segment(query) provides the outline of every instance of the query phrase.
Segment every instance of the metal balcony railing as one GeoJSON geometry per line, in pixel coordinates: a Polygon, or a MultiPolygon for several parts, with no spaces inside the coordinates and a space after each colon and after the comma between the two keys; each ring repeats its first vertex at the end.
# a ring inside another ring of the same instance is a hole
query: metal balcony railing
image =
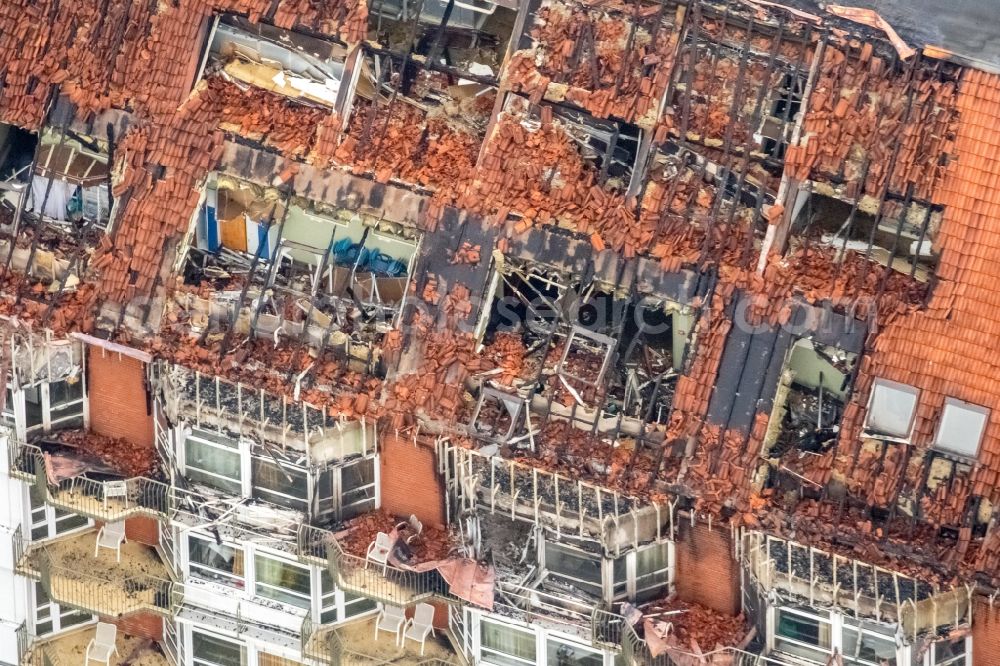
{"type": "Polygon", "coordinates": [[[182,587],[170,580],[149,574],[97,576],[56,561],[45,547],[30,554],[37,568],[38,578],[49,597],[61,605],[106,616],[116,617],[142,612],[151,612],[166,616],[173,615],[182,599],[182,587]]]}
{"type": "Polygon", "coordinates": [[[22,623],[16,631],[17,653],[17,666],[63,666],[63,662],[55,651],[49,649],[44,645],[37,644],[37,638],[30,633],[26,623],[22,623]]]}
{"type": "Polygon", "coordinates": [[[118,521],[136,515],[144,515],[156,518],[165,518],[169,513],[172,499],[170,485],[144,477],[136,477],[118,481],[99,481],[83,477],[65,479],[56,484],[49,484],[45,475],[44,457],[41,449],[34,445],[22,444],[9,447],[9,468],[11,476],[34,484],[46,502],[58,508],[105,522],[118,521]]]}
{"type": "Polygon", "coordinates": [[[447,600],[455,600],[448,590],[448,585],[436,570],[417,572],[391,566],[385,567],[344,551],[331,531],[303,525],[298,532],[298,557],[305,563],[325,565],[338,586],[345,590],[382,602],[405,606],[435,596],[447,600]]]}

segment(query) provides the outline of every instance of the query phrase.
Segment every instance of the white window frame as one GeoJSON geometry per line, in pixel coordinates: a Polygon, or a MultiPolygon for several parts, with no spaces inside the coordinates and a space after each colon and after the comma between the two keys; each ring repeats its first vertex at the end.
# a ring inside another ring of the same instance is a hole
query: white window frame
{"type": "MultiPolygon", "coordinates": [[[[848,662],[844,649],[844,635],[845,621],[859,625],[865,622],[835,611],[812,609],[802,606],[780,606],[770,605],[767,610],[767,647],[769,653],[773,651],[779,654],[787,654],[796,659],[811,661],[810,657],[805,657],[792,653],[782,651],[777,644],[779,640],[814,651],[832,655],[834,651],[844,656],[845,664],[868,666],[871,662],[854,660],[848,662]],[[779,611],[809,619],[827,623],[830,627],[830,644],[829,648],[782,636],[777,634],[779,611]]],[[[898,628],[894,637],[882,632],[867,630],[859,626],[860,633],[874,635],[887,640],[895,637],[896,646],[896,666],[905,666],[909,664],[909,648],[901,644],[898,635],[898,628]]]]}
{"type": "Polygon", "coordinates": [[[28,592],[31,596],[31,606],[33,610],[31,617],[33,633],[37,636],[52,636],[71,629],[79,629],[91,623],[96,619],[94,615],[88,614],[76,609],[62,606],[50,598],[48,602],[40,602],[38,591],[41,586],[41,581],[31,581],[28,592]],[[74,616],[87,616],[84,620],[63,626],[64,619],[74,616]],[[48,621],[53,625],[49,631],[41,632],[38,626],[48,621]],[[39,614],[44,611],[47,615],[43,618],[39,618],[39,614]]]}
{"type": "Polygon", "coordinates": [[[964,640],[964,655],[952,658],[949,662],[937,662],[937,649],[941,644],[951,642],[946,639],[931,644],[930,649],[927,650],[922,663],[926,666],[973,666],[973,639],[971,634],[958,640],[964,640]]]}
{"type": "Polygon", "coordinates": [[[872,384],[867,405],[864,429],[866,435],[874,438],[905,443],[909,443],[912,436],[917,414],[919,410],[921,393],[919,388],[899,382],[881,378],[875,378],[872,384]],[[874,403],[876,392],[879,387],[906,393],[913,395],[914,399],[914,406],[909,418],[908,426],[905,435],[896,435],[883,433],[871,426],[872,414],[872,407],[874,403]]]}
{"type": "Polygon", "coordinates": [[[312,608],[312,600],[314,588],[313,579],[313,568],[297,562],[286,556],[281,557],[263,550],[253,549],[253,597],[279,603],[284,605],[297,607],[307,611],[312,608]],[[271,583],[266,583],[257,579],[257,566],[258,558],[277,562],[284,566],[289,566],[304,572],[307,576],[309,583],[307,592],[303,593],[271,583]],[[258,592],[261,587],[282,594],[297,598],[303,601],[302,605],[291,603],[263,595],[258,592]]]}
{"type": "Polygon", "coordinates": [[[620,653],[616,651],[596,649],[586,638],[551,629],[537,623],[525,624],[504,616],[468,607],[456,612],[464,613],[462,623],[466,629],[465,638],[465,648],[471,657],[470,663],[479,664],[483,666],[496,666],[489,659],[489,653],[494,652],[506,656],[526,666],[560,666],[556,663],[548,661],[548,641],[552,639],[578,648],[582,651],[601,655],[604,666],[619,666],[620,653]],[[535,643],[535,660],[531,661],[507,655],[482,645],[482,622],[502,626],[512,631],[534,634],[535,643]]]}
{"type": "Polygon", "coordinates": [[[79,397],[57,406],[53,407],[51,400],[50,384],[69,380],[65,378],[54,382],[42,381],[16,388],[11,383],[7,383],[8,396],[2,416],[3,423],[14,427],[19,441],[26,441],[29,434],[41,432],[51,432],[53,428],[77,418],[82,418],[83,428],[89,427],[89,404],[85,373],[81,373],[75,380],[81,385],[81,393],[79,397]],[[27,423],[26,392],[30,388],[38,391],[41,410],[42,423],[29,427],[27,423]],[[58,409],[61,413],[54,417],[53,410],[58,409]],[[80,407],[79,412],[74,408],[80,407]]]}
{"type": "Polygon", "coordinates": [[[338,586],[325,567],[320,567],[313,565],[313,592],[312,617],[316,619],[316,624],[328,625],[333,624],[338,624],[376,613],[377,609],[375,602],[361,595],[352,594],[353,599],[347,599],[347,593],[338,586]],[[322,583],[324,576],[328,577],[334,590],[324,592],[322,583]],[[332,610],[334,614],[333,619],[324,620],[322,616],[332,610]],[[366,601],[371,604],[371,608],[364,608],[366,601]]]}
{"type": "MultiPolygon", "coordinates": [[[[669,591],[673,589],[675,566],[675,549],[673,541],[665,540],[651,543],[613,559],[585,551],[574,546],[545,538],[538,554],[539,569],[545,572],[546,577],[551,575],[578,583],[582,580],[560,573],[553,572],[548,566],[545,559],[545,548],[549,545],[572,552],[581,556],[598,559],[601,566],[600,597],[607,601],[634,600],[642,593],[665,585],[669,591]],[[645,575],[666,574],[666,582],[638,589],[638,553],[652,548],[662,548],[667,547],[667,566],[645,575]],[[625,568],[624,588],[622,582],[615,579],[615,563],[623,560],[625,568]]],[[[585,584],[592,585],[591,581],[581,581],[585,584]]]]}
{"type": "Polygon", "coordinates": [[[202,533],[186,533],[184,541],[183,560],[185,575],[218,585],[225,588],[238,590],[244,592],[254,588],[251,574],[252,559],[248,559],[247,550],[244,546],[223,540],[222,547],[229,548],[243,556],[243,575],[238,575],[191,560],[191,540],[205,541],[215,546],[216,542],[213,535],[202,533]],[[195,572],[202,569],[210,570],[223,579],[232,581],[232,584],[204,575],[199,575],[195,572]]]}
{"type": "Polygon", "coordinates": [[[311,481],[312,476],[307,468],[285,463],[280,465],[272,458],[266,455],[254,454],[251,450],[250,459],[250,475],[249,479],[250,495],[256,499],[277,506],[300,511],[305,514],[309,514],[309,508],[312,502],[312,493],[314,485],[311,481]],[[282,470],[286,468],[288,473],[300,474],[305,477],[306,497],[301,497],[284,493],[255,484],[255,478],[253,467],[253,460],[259,460],[266,464],[275,466],[282,470]],[[266,499],[269,495],[288,499],[290,504],[301,503],[301,509],[266,499]],[[255,491],[264,495],[263,497],[255,495],[255,491]]]}
{"type": "Polygon", "coordinates": [[[246,642],[226,636],[220,634],[200,627],[189,626],[189,637],[191,639],[187,642],[190,647],[189,653],[186,656],[188,663],[194,666],[218,666],[219,662],[212,662],[196,657],[194,653],[195,645],[195,634],[206,636],[218,641],[229,643],[240,648],[241,654],[241,666],[248,666],[250,654],[253,652],[249,647],[246,642]]]}
{"type": "MultiPolygon", "coordinates": [[[[248,498],[250,489],[250,460],[249,456],[250,442],[244,438],[234,439],[225,434],[212,432],[206,429],[193,426],[185,426],[178,432],[183,436],[177,436],[177,467],[182,475],[188,476],[187,450],[189,441],[194,441],[200,446],[206,446],[239,456],[240,479],[236,479],[196,467],[191,467],[199,474],[219,479],[225,482],[238,485],[240,489],[239,496],[248,498]],[[216,442],[200,434],[204,432],[213,437],[232,441],[236,444],[232,447],[216,442]]],[[[192,483],[210,484],[193,478],[192,483]]],[[[231,492],[230,490],[211,486],[222,492],[231,492]]]]}
{"type": "Polygon", "coordinates": [[[969,460],[973,460],[977,458],[982,441],[990,422],[991,410],[985,407],[946,396],[935,434],[934,443],[934,449],[947,455],[969,460]],[[947,418],[965,418],[961,412],[971,412],[983,418],[983,423],[977,440],[971,451],[965,451],[947,442],[942,442],[941,439],[947,418]],[[950,417],[949,412],[955,410],[956,416],[950,417]]]}
{"type": "MultiPolygon", "coordinates": [[[[253,442],[246,438],[235,438],[187,423],[179,427],[173,433],[177,470],[181,475],[188,476],[188,465],[186,459],[188,441],[194,440],[199,445],[212,447],[240,456],[240,479],[229,477],[196,467],[191,468],[202,474],[239,486],[239,493],[235,494],[228,489],[213,488],[221,492],[244,498],[252,498],[283,509],[296,510],[309,515],[326,515],[341,519],[346,508],[370,504],[362,513],[380,508],[381,502],[380,455],[375,452],[320,468],[316,468],[288,463],[283,465],[296,473],[305,473],[308,493],[305,499],[271,490],[258,490],[255,496],[253,462],[255,458],[274,464],[273,460],[265,454],[254,451],[253,442]],[[344,472],[353,466],[362,464],[372,465],[373,481],[350,491],[355,493],[362,489],[372,489],[374,498],[344,504],[344,472]],[[320,479],[327,473],[331,474],[331,490],[328,498],[324,495],[327,506],[320,512],[320,479]],[[276,495],[303,502],[304,506],[299,509],[276,503],[267,499],[267,495],[276,495]],[[235,447],[229,447],[200,435],[198,431],[237,443],[235,447]]],[[[198,479],[191,479],[192,483],[210,485],[198,479]]]]}
{"type": "Polygon", "coordinates": [[[841,616],[841,633],[840,637],[841,651],[844,657],[845,666],[880,666],[878,663],[857,658],[846,654],[846,643],[844,639],[845,631],[854,631],[859,634],[858,638],[859,642],[866,636],[871,636],[879,640],[893,643],[896,653],[897,665],[903,665],[903,661],[900,657],[900,645],[895,636],[865,628],[866,621],[841,616]]]}
{"type": "Polygon", "coordinates": [[[32,487],[26,484],[21,484],[24,493],[23,497],[24,515],[23,523],[26,527],[26,536],[29,542],[38,542],[86,531],[92,529],[94,522],[91,518],[56,508],[47,502],[37,507],[33,506],[31,497],[32,487]],[[73,517],[85,517],[85,523],[68,529],[60,529],[60,522],[73,517]],[[35,538],[33,534],[36,528],[46,527],[46,535],[35,538]],[[59,516],[57,512],[61,512],[65,515],[59,516]]]}

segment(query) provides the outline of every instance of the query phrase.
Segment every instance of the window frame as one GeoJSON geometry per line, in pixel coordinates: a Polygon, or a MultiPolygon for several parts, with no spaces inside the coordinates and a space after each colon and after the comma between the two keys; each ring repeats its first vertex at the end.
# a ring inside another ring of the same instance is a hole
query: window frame
{"type": "Polygon", "coordinates": [[[240,438],[235,439],[221,433],[214,433],[206,429],[193,426],[186,426],[181,429],[183,436],[177,438],[179,450],[177,457],[179,472],[194,483],[208,486],[219,491],[233,494],[232,487],[221,487],[199,478],[191,479],[189,468],[194,470],[200,477],[208,477],[214,479],[219,479],[226,484],[232,484],[239,487],[239,496],[245,497],[248,486],[249,470],[247,469],[249,460],[245,454],[249,447],[247,440],[240,438]],[[239,463],[239,478],[228,477],[217,472],[210,471],[189,463],[188,456],[192,441],[198,446],[208,447],[219,450],[231,455],[236,455],[239,463]],[[229,440],[233,443],[233,447],[218,441],[213,441],[213,438],[229,440]]]}
{"type": "Polygon", "coordinates": [[[933,449],[948,456],[957,457],[964,460],[976,460],[988,427],[990,423],[991,412],[989,408],[964,401],[951,397],[946,397],[942,409],[935,432],[933,444],[933,449]],[[942,443],[941,438],[949,408],[974,413],[983,417],[982,427],[972,452],[962,451],[946,443],[942,443]]]}
{"type": "Polygon", "coordinates": [[[538,648],[539,642],[537,632],[493,619],[480,616],[479,629],[477,633],[478,656],[481,662],[490,666],[509,666],[505,663],[499,663],[499,660],[490,661],[488,654],[499,655],[505,658],[526,666],[534,666],[538,660],[538,648]],[[531,660],[504,652],[496,648],[487,647],[483,638],[485,625],[492,625],[500,627],[504,630],[528,635],[532,638],[534,654],[531,660]]]}
{"type": "Polygon", "coordinates": [[[866,408],[864,427],[864,434],[872,438],[899,442],[908,444],[912,437],[915,425],[917,413],[919,411],[921,390],[917,387],[887,379],[876,377],[872,383],[866,408]],[[907,430],[905,435],[900,435],[885,433],[873,427],[871,423],[872,419],[872,408],[875,401],[876,391],[881,387],[909,394],[913,396],[913,407],[909,416],[907,430]]]}
{"type": "Polygon", "coordinates": [[[62,606],[50,598],[44,601],[41,600],[44,590],[41,581],[33,580],[29,591],[32,610],[31,617],[33,632],[35,636],[51,636],[70,629],[75,629],[94,621],[96,617],[92,614],[69,607],[62,606]],[[49,624],[51,628],[47,631],[40,630],[40,626],[49,624]],[[72,621],[67,624],[65,620],[77,619],[80,621],[72,621]],[[44,613],[44,618],[40,615],[44,613]]]}
{"type": "Polygon", "coordinates": [[[25,499],[24,507],[26,531],[29,542],[39,542],[89,530],[94,526],[94,519],[71,512],[58,509],[47,502],[37,504],[33,492],[35,487],[24,484],[25,499]],[[83,519],[84,523],[72,524],[67,528],[61,528],[60,523],[64,525],[75,519],[83,519]],[[45,529],[44,536],[40,535],[36,537],[36,530],[45,529]]]}
{"type": "Polygon", "coordinates": [[[277,556],[264,551],[259,551],[255,549],[253,553],[253,597],[260,599],[264,599],[277,602],[287,606],[295,606],[307,611],[312,608],[313,582],[313,570],[309,566],[303,565],[286,558],[277,556]],[[281,585],[267,582],[262,582],[258,573],[258,560],[265,560],[295,569],[305,573],[307,580],[307,591],[303,593],[281,585]],[[259,592],[262,585],[265,589],[274,591],[279,595],[296,598],[304,603],[294,603],[275,596],[268,596],[259,592]]]}
{"type": "Polygon", "coordinates": [[[248,646],[244,642],[191,626],[190,631],[190,663],[196,666],[225,666],[227,665],[217,661],[209,661],[196,655],[196,636],[200,636],[207,637],[212,640],[230,644],[239,648],[240,654],[240,666],[247,666],[249,653],[248,646]]]}
{"type": "Polygon", "coordinates": [[[192,557],[192,539],[216,545],[214,537],[197,533],[188,533],[184,551],[184,562],[187,575],[208,582],[243,591],[249,589],[249,580],[247,568],[247,559],[246,549],[242,546],[235,546],[225,541],[219,547],[228,548],[234,552],[234,560],[236,554],[241,554],[243,563],[243,571],[242,575],[216,568],[211,565],[195,561],[192,557]],[[215,573],[216,578],[209,575],[197,575],[194,570],[208,570],[215,573]],[[226,582],[218,578],[220,577],[232,582],[226,582]]]}
{"type": "Polygon", "coordinates": [[[51,391],[51,385],[65,382],[70,385],[68,376],[53,382],[45,380],[16,387],[11,382],[6,383],[7,397],[1,418],[3,423],[14,428],[19,441],[26,441],[29,434],[48,433],[73,420],[80,419],[79,428],[89,428],[89,400],[86,382],[86,373],[81,372],[74,383],[80,385],[80,396],[53,406],[51,391]],[[27,421],[27,391],[37,391],[41,421],[29,427],[27,421]]]}

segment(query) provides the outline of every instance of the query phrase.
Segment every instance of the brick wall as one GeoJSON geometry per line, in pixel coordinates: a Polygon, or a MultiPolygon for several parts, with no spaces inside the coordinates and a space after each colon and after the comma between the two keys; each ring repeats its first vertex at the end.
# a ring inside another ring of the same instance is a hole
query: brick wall
{"type": "Polygon", "coordinates": [[[978,603],[973,610],[973,625],[972,629],[973,645],[973,662],[974,666],[1000,664],[1000,607],[991,609],[989,605],[984,603],[978,603]]]}
{"type": "Polygon", "coordinates": [[[732,555],[731,533],[727,525],[713,525],[713,529],[709,530],[707,523],[696,522],[693,528],[687,519],[681,521],[676,546],[676,589],[679,598],[685,601],[694,602],[718,611],[735,615],[740,610],[739,567],[732,555]]]}
{"type": "Polygon", "coordinates": [[[159,642],[163,641],[163,620],[160,616],[150,613],[140,613],[123,617],[115,618],[101,617],[100,621],[115,624],[120,631],[129,635],[145,638],[159,642]]]}
{"type": "Polygon", "coordinates": [[[133,358],[105,351],[99,348],[88,347],[88,390],[91,430],[102,435],[122,438],[139,445],[153,446],[154,436],[152,416],[148,408],[144,364],[133,358]]]}
{"type": "Polygon", "coordinates": [[[381,505],[383,509],[397,516],[415,515],[426,525],[444,526],[445,522],[444,501],[444,484],[437,472],[435,455],[432,448],[405,439],[390,436],[381,438],[381,505]]]}

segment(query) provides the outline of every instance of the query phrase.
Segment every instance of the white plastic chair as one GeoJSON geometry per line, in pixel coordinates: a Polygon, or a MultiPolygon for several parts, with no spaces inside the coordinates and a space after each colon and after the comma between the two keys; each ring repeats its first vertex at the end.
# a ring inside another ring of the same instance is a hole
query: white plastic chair
{"type": "Polygon", "coordinates": [[[407,545],[411,544],[418,539],[422,532],[423,525],[415,515],[411,515],[407,521],[399,522],[396,526],[397,530],[407,529],[411,532],[406,537],[405,541],[407,545]]]}
{"type": "Polygon", "coordinates": [[[406,622],[405,609],[401,607],[392,605],[385,605],[378,602],[378,613],[375,626],[375,638],[377,641],[379,631],[386,631],[394,634],[394,640],[397,646],[401,643],[400,632],[406,622]]]}
{"type": "Polygon", "coordinates": [[[109,664],[112,654],[121,656],[116,646],[117,626],[113,624],[98,622],[96,626],[95,637],[90,640],[86,649],[86,657],[85,666],[89,666],[90,661],[95,661],[109,664]]]}
{"type": "Polygon", "coordinates": [[[116,554],[116,560],[120,563],[120,550],[122,543],[126,542],[125,525],[125,521],[117,521],[104,524],[98,533],[95,546],[95,558],[98,556],[99,550],[102,547],[114,550],[116,554]]]}
{"type": "Polygon", "coordinates": [[[420,642],[420,655],[423,657],[426,638],[429,633],[436,636],[433,626],[433,622],[435,609],[432,605],[425,603],[421,603],[416,606],[413,617],[406,622],[403,631],[402,643],[405,645],[406,638],[420,642]]]}
{"type": "Polygon", "coordinates": [[[379,532],[376,537],[376,540],[370,544],[367,550],[365,568],[367,568],[369,562],[375,562],[382,565],[383,569],[383,576],[386,572],[388,563],[388,559],[394,545],[391,537],[387,534],[383,532],[379,532]]]}
{"type": "Polygon", "coordinates": [[[103,484],[103,490],[104,510],[108,511],[108,502],[109,498],[120,498],[126,510],[128,506],[128,489],[126,481],[108,481],[103,484]]]}

